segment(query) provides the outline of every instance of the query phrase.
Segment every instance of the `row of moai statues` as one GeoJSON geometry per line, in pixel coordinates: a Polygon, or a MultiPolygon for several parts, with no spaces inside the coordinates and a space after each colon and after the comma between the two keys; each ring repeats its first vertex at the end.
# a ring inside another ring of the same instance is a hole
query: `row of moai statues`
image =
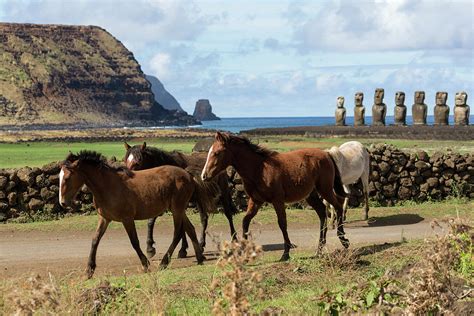
{"type": "MultiPolygon", "coordinates": [[[[454,125],[469,125],[470,108],[467,104],[467,93],[463,91],[456,93],[455,99],[454,116],[454,125]]],[[[449,117],[450,107],[446,104],[448,96],[448,92],[436,92],[436,104],[434,108],[434,125],[449,125],[449,117]]],[[[412,106],[412,113],[413,125],[427,125],[427,118],[428,106],[424,103],[425,95],[425,91],[416,91],[414,95],[414,103],[412,106]]],[[[374,104],[372,108],[372,126],[384,126],[387,110],[387,106],[383,103],[384,93],[384,89],[379,88],[375,90],[374,100],[374,104]]],[[[395,93],[394,125],[406,125],[406,120],[407,108],[404,103],[405,101],[405,93],[400,91],[395,93]]],[[[365,126],[365,108],[363,104],[364,94],[360,92],[355,93],[354,122],[354,126],[365,126]]],[[[344,97],[341,96],[337,98],[337,108],[335,114],[337,126],[345,126],[346,110],[344,107],[344,97]]]]}

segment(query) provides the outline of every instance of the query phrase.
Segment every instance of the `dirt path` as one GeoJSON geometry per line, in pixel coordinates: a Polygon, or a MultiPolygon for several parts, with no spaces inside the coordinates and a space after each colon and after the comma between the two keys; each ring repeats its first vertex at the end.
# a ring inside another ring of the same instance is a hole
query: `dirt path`
{"type": "MultiPolygon", "coordinates": [[[[37,273],[44,274],[50,271],[56,275],[76,274],[82,275],[86,264],[93,233],[89,232],[37,232],[1,231],[0,236],[0,278],[11,278],[30,273],[37,273]]],[[[352,246],[401,241],[402,237],[408,239],[416,239],[428,237],[433,235],[429,221],[418,218],[402,218],[394,221],[369,223],[360,221],[346,224],[346,235],[351,242],[352,246]]],[[[107,231],[101,242],[98,252],[96,275],[119,275],[123,273],[141,273],[139,261],[131,246],[125,231],[120,229],[107,231]]],[[[294,251],[315,249],[319,236],[319,224],[289,224],[289,235],[292,242],[299,247],[294,251]]],[[[257,243],[262,244],[265,251],[282,251],[282,236],[277,224],[265,225],[254,223],[251,228],[257,243]]],[[[156,270],[163,254],[170,243],[172,234],[170,227],[163,227],[158,224],[155,230],[155,237],[158,253],[153,259],[151,270],[156,270]]],[[[189,249],[187,259],[174,259],[170,262],[172,268],[187,266],[195,264],[192,249],[189,249]]],[[[228,228],[224,226],[210,227],[209,231],[217,241],[228,238],[228,228]]],[[[209,238],[205,253],[208,260],[205,264],[213,264],[216,255],[217,245],[209,238]]],[[[328,248],[341,247],[334,230],[328,230],[328,248]]],[[[139,235],[142,249],[145,250],[146,230],[141,228],[139,235]]],[[[174,253],[175,258],[179,247],[174,253]]]]}

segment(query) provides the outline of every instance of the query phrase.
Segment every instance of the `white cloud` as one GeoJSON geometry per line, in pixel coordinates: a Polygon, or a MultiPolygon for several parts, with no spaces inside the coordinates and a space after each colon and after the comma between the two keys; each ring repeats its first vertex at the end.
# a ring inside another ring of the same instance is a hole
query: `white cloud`
{"type": "Polygon", "coordinates": [[[150,69],[152,70],[152,74],[163,80],[167,79],[169,75],[169,69],[171,62],[171,56],[165,53],[157,53],[151,58],[150,63],[150,69]]]}
{"type": "Polygon", "coordinates": [[[409,50],[432,49],[472,49],[474,36],[473,25],[473,2],[464,0],[454,1],[403,0],[356,1],[341,0],[334,2],[324,2],[324,5],[318,4],[319,10],[312,10],[315,14],[302,21],[294,22],[293,11],[298,12],[293,6],[289,8],[288,18],[295,28],[294,38],[298,45],[301,52],[307,52],[315,50],[360,51],[409,50]]]}

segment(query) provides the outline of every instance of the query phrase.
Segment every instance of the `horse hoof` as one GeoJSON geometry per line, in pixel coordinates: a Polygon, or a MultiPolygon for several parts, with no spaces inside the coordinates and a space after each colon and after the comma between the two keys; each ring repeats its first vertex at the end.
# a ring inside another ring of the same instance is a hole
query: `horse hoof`
{"type": "Polygon", "coordinates": [[[290,248],[297,248],[297,245],[291,243],[290,246],[290,248]]]}
{"type": "Polygon", "coordinates": [[[342,239],[340,240],[342,245],[343,245],[343,247],[347,249],[348,247],[349,249],[350,244],[349,240],[344,238],[345,239],[342,239]]]}
{"type": "Polygon", "coordinates": [[[160,263],[159,268],[161,270],[165,270],[168,266],[168,264],[166,263],[160,263]]]}
{"type": "Polygon", "coordinates": [[[93,277],[94,271],[95,270],[91,270],[87,269],[86,273],[86,277],[87,279],[91,279],[93,277]]]}
{"type": "Polygon", "coordinates": [[[187,256],[187,251],[185,250],[180,250],[178,253],[178,258],[186,258],[187,256]]]}
{"type": "Polygon", "coordinates": [[[206,242],[205,241],[201,241],[199,244],[202,250],[203,248],[203,251],[206,245],[206,242]]]}
{"type": "Polygon", "coordinates": [[[156,254],[156,249],[154,248],[151,248],[147,249],[147,257],[150,258],[154,257],[156,254]]]}
{"type": "Polygon", "coordinates": [[[284,253],[280,259],[279,262],[284,262],[289,261],[290,258],[289,253],[284,253]]]}

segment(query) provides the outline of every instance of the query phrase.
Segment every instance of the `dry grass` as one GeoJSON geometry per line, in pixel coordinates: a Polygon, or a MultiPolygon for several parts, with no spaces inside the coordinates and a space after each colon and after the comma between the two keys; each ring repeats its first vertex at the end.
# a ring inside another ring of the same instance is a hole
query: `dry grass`
{"type": "Polygon", "coordinates": [[[249,297],[257,292],[260,296],[262,294],[258,285],[262,280],[262,275],[249,269],[248,265],[254,262],[262,251],[262,247],[257,245],[250,239],[244,239],[240,241],[224,241],[220,248],[221,255],[216,264],[217,268],[221,271],[221,275],[214,278],[211,285],[211,289],[214,302],[212,312],[215,315],[244,315],[248,314],[250,307],[250,302],[249,297]]]}

